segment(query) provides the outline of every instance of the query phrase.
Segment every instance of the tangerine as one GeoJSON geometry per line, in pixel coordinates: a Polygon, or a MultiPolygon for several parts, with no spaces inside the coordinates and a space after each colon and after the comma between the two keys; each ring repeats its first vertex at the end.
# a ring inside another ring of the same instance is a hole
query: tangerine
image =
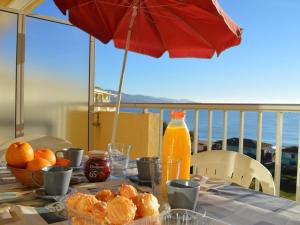
{"type": "Polygon", "coordinates": [[[34,153],[34,159],[38,159],[42,158],[47,160],[52,164],[50,165],[54,165],[56,162],[56,157],[53,151],[47,148],[39,148],[41,149],[37,149],[34,153]]]}
{"type": "Polygon", "coordinates": [[[70,164],[70,160],[69,160],[62,158],[57,158],[56,160],[56,164],[54,165],[59,166],[68,166],[70,164]]]}
{"type": "Polygon", "coordinates": [[[37,159],[33,159],[32,161],[28,162],[26,169],[30,171],[37,170],[39,170],[43,168],[44,167],[51,166],[51,162],[45,159],[41,158],[37,159]]]}
{"type": "Polygon", "coordinates": [[[34,159],[34,152],[30,144],[26,142],[16,142],[12,144],[11,144],[7,150],[6,155],[6,161],[8,165],[19,168],[25,168],[27,163],[32,160],[34,159]]]}

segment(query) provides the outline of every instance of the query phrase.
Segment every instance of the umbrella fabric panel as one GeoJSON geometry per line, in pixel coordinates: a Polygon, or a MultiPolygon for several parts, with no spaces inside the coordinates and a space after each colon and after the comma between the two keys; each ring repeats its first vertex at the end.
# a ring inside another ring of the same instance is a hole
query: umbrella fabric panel
{"type": "MultiPolygon", "coordinates": [[[[241,30],[223,11],[216,0],[184,0],[180,1],[176,0],[139,0],[138,12],[133,27],[129,50],[155,57],[159,57],[168,50],[170,57],[188,57],[211,58],[215,52],[219,54],[225,49],[239,44],[241,40],[241,30]]],[[[101,42],[106,43],[113,40],[116,47],[121,48],[125,48],[126,38],[130,20],[132,15],[134,0],[108,0],[54,0],[57,5],[63,13],[69,12],[69,16],[70,22],[99,39],[101,42]]]]}

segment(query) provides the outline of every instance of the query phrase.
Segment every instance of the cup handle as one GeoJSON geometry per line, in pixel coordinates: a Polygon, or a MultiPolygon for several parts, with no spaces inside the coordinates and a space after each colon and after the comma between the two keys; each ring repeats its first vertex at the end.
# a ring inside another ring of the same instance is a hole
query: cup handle
{"type": "Polygon", "coordinates": [[[34,184],[39,187],[43,187],[43,185],[39,184],[35,178],[35,176],[36,172],[40,172],[40,170],[35,170],[31,172],[31,177],[34,184]]]}
{"type": "Polygon", "coordinates": [[[63,157],[61,158],[64,158],[64,152],[66,151],[60,150],[58,151],[56,151],[55,154],[56,158],[58,158],[58,154],[61,153],[63,157]]]}

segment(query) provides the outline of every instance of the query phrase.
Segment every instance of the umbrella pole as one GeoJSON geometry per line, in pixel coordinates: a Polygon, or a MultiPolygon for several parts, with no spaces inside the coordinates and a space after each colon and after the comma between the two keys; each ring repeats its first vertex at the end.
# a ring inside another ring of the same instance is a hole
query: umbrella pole
{"type": "Polygon", "coordinates": [[[118,124],[118,120],[120,107],[121,99],[121,95],[123,83],[125,70],[126,66],[127,56],[128,51],[131,37],[132,31],[133,26],[136,15],[137,15],[138,5],[139,0],[135,0],[134,3],[133,10],[130,22],[129,27],[127,34],[125,49],[123,59],[123,61],[121,73],[119,84],[118,95],[117,94],[116,108],[114,116],[113,127],[112,132],[112,136],[111,143],[115,143],[116,139],[117,130],[118,124]]]}

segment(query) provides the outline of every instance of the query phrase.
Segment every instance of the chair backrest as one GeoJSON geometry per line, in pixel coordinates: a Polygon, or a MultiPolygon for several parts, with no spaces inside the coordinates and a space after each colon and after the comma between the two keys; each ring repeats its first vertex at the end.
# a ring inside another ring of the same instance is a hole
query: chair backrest
{"type": "Polygon", "coordinates": [[[251,182],[254,178],[259,181],[263,192],[268,194],[275,195],[275,187],[273,179],[271,173],[262,164],[255,160],[245,155],[236,152],[220,150],[215,150],[213,151],[208,151],[192,155],[191,158],[191,165],[195,167],[194,170],[197,174],[209,177],[214,178],[224,179],[230,182],[249,188],[251,182]]]}
{"type": "Polygon", "coordinates": [[[5,154],[7,149],[10,145],[11,144],[18,141],[25,141],[27,142],[35,149],[46,147],[54,151],[55,152],[64,148],[70,147],[74,147],[69,141],[55,137],[46,135],[27,135],[25,136],[13,139],[5,143],[1,144],[0,145],[0,161],[5,161],[5,154]]]}

